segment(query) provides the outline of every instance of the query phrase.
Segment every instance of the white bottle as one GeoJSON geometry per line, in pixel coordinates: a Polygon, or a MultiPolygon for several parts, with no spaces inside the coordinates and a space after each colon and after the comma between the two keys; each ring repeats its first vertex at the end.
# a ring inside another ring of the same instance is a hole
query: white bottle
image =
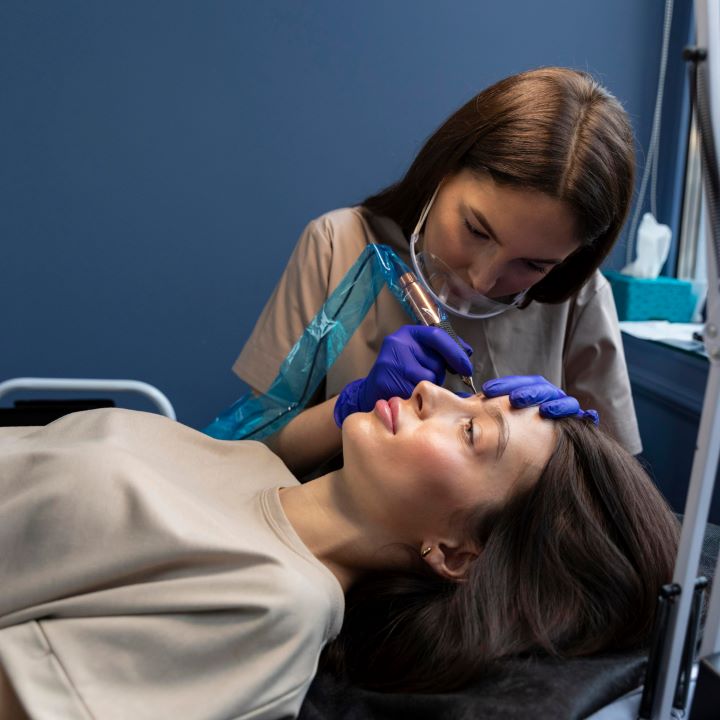
{"type": "Polygon", "coordinates": [[[672,232],[669,226],[659,223],[651,213],[645,213],[639,226],[637,234],[636,251],[636,259],[620,271],[624,274],[640,278],[657,278],[668,255],[670,247],[672,232]]]}

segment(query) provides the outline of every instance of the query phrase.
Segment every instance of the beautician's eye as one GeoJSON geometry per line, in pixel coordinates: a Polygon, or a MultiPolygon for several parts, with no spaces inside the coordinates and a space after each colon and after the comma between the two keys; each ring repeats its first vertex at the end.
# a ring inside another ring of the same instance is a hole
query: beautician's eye
{"type": "Polygon", "coordinates": [[[551,266],[542,265],[529,260],[525,262],[526,266],[534,272],[537,272],[542,274],[546,274],[549,270],[551,266]]]}
{"type": "Polygon", "coordinates": [[[470,223],[466,218],[464,223],[469,232],[474,235],[478,237],[486,239],[489,237],[486,232],[477,228],[470,223]]]}

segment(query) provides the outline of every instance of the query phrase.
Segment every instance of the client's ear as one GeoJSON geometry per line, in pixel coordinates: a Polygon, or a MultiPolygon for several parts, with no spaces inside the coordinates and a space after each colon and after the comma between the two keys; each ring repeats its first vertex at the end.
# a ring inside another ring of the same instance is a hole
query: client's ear
{"type": "Polygon", "coordinates": [[[423,545],[425,549],[421,554],[423,558],[437,574],[446,579],[456,581],[461,581],[465,579],[472,563],[479,555],[480,551],[475,545],[468,543],[456,543],[451,541],[434,539],[429,540],[423,545]]]}

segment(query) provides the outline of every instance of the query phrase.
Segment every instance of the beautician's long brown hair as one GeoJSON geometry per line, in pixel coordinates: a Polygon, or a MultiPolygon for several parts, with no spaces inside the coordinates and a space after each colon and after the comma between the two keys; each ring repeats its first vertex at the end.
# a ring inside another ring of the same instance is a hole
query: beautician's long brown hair
{"type": "Polygon", "coordinates": [[[551,303],[563,301],[579,289],[606,257],[618,237],[628,212],[634,185],[634,143],[631,125],[620,103],[589,74],[565,68],[549,67],[525,72],[502,80],[481,92],[453,114],[425,143],[402,180],[364,201],[362,205],[373,213],[394,219],[408,239],[424,206],[442,180],[465,169],[488,173],[498,183],[539,191],[566,202],[575,216],[581,248],[529,289],[527,300],[551,303]]]}
{"type": "Polygon", "coordinates": [[[415,573],[373,575],[349,591],[342,633],[327,650],[323,661],[360,685],[387,691],[449,691],[479,678],[507,657],[537,653],[566,657],[645,646],[650,636],[658,588],[671,579],[678,538],[678,522],[638,462],[613,440],[585,420],[558,419],[558,445],[536,484],[490,515],[485,512],[472,519],[471,535],[482,550],[464,583],[449,582],[432,573],[421,560],[415,573]]]}

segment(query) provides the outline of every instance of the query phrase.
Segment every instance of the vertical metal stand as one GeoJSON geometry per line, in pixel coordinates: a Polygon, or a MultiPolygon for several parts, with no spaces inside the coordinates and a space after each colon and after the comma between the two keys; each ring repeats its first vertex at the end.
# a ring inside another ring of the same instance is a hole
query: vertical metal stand
{"type": "MultiPolygon", "coordinates": [[[[711,364],[691,478],[673,581],[683,589],[671,608],[669,634],[671,641],[667,643],[661,662],[658,685],[662,693],[652,713],[653,720],[666,720],[670,717],[692,603],[695,583],[720,451],[720,359],[711,364]]],[[[710,601],[712,607],[720,601],[720,593],[713,591],[710,601]]]]}
{"type": "MultiPolygon", "coordinates": [[[[681,586],[681,593],[670,610],[669,638],[661,659],[658,683],[661,694],[653,705],[652,720],[668,720],[671,716],[693,597],[693,592],[720,454],[720,289],[717,258],[720,247],[717,224],[713,219],[713,211],[717,212],[717,178],[709,175],[715,170],[705,162],[704,182],[708,209],[707,237],[708,283],[707,322],[705,328],[705,342],[710,362],[710,366],[679,547],[673,581],[681,586]]],[[[695,12],[698,46],[707,50],[706,63],[707,79],[706,88],[710,97],[701,98],[711,121],[710,136],[704,139],[717,147],[720,122],[720,0],[695,0],[695,12]]],[[[709,600],[710,608],[701,653],[705,655],[720,650],[720,588],[717,583],[709,600]]]]}

